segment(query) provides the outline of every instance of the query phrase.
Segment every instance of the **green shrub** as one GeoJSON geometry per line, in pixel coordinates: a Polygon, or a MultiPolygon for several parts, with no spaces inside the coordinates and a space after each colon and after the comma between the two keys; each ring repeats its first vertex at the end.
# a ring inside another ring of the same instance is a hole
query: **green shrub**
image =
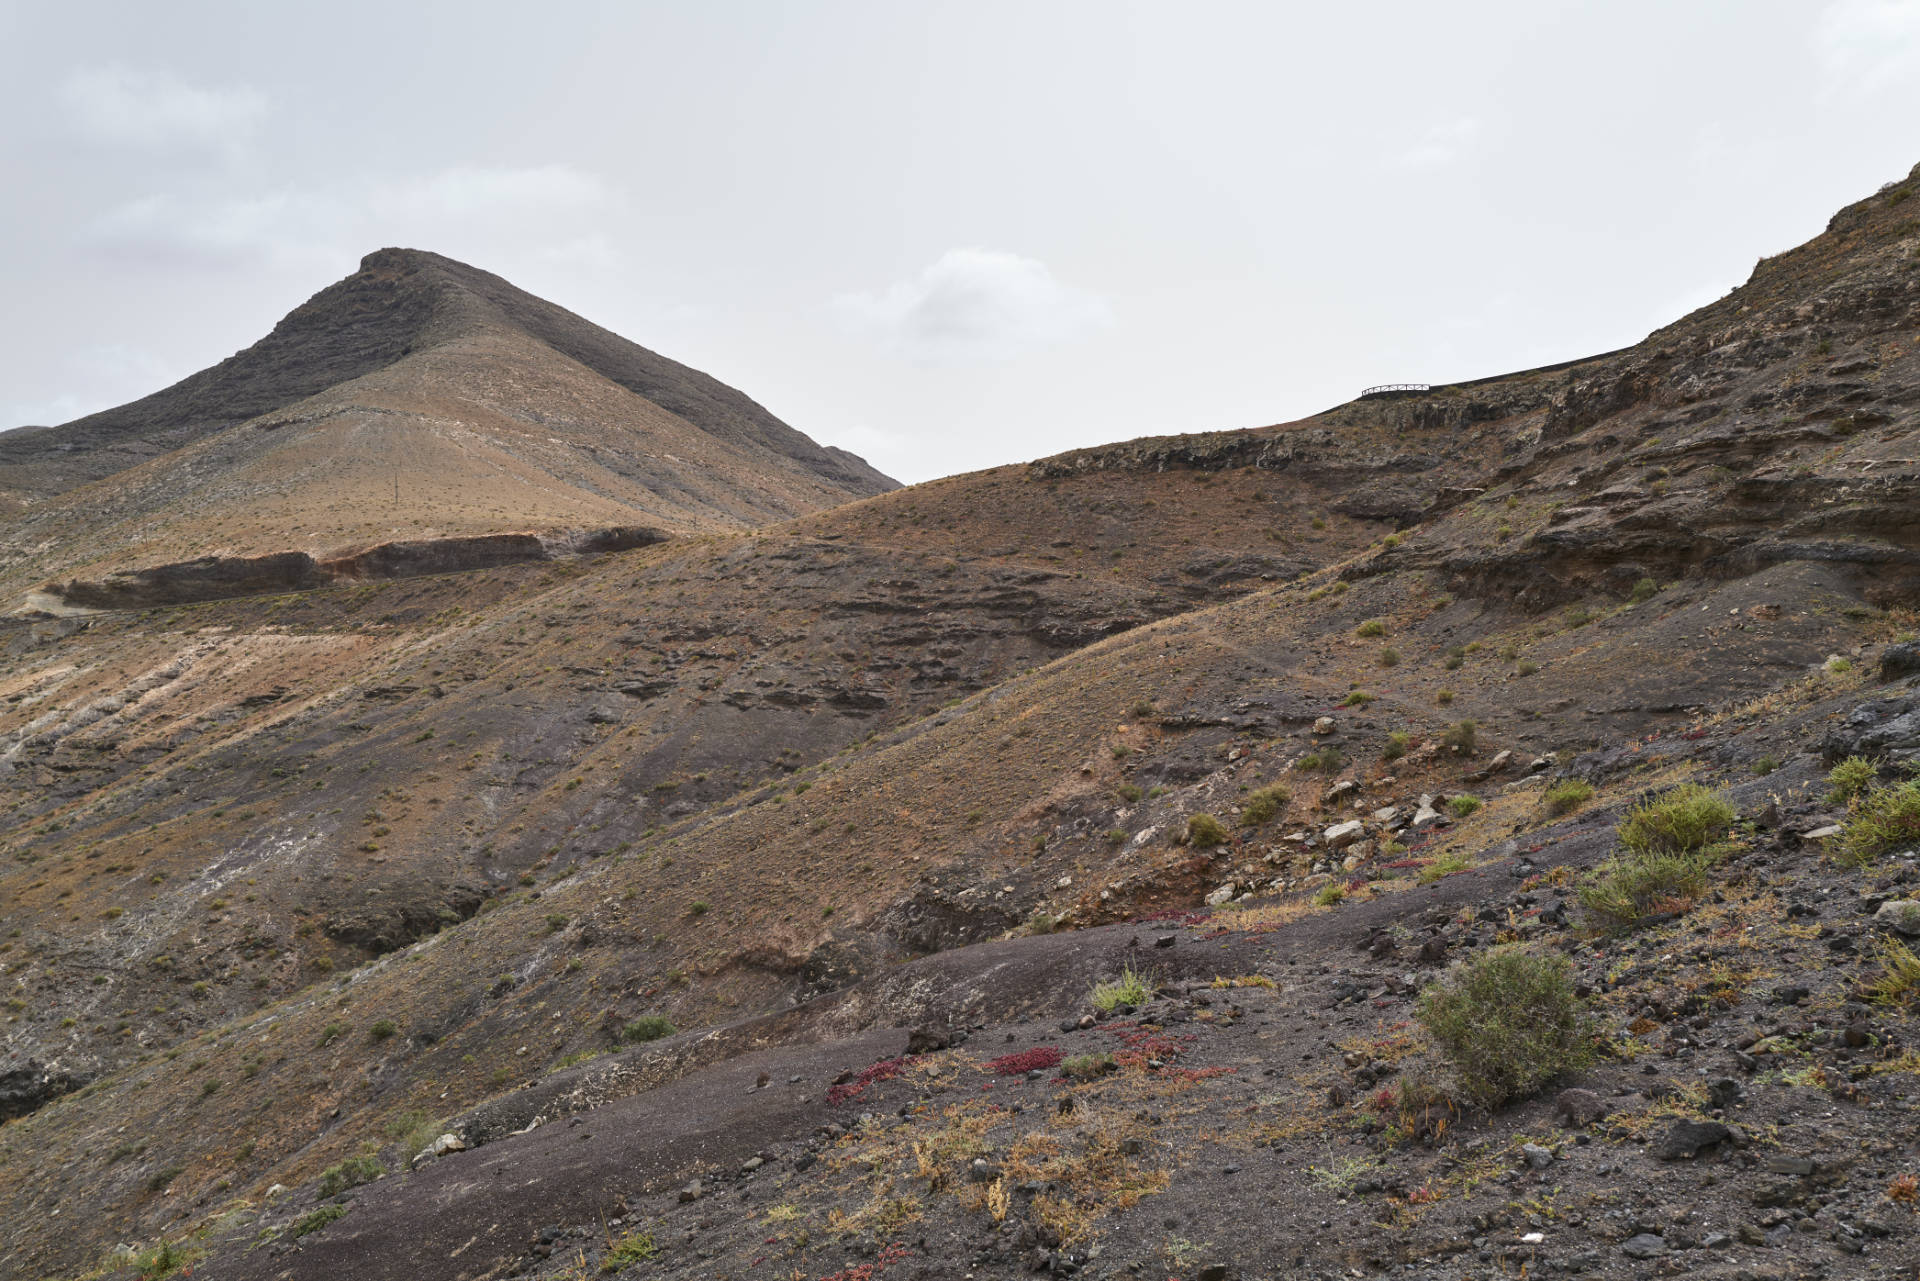
{"type": "Polygon", "coordinates": [[[1593,610],[1581,604],[1569,610],[1566,616],[1566,623],[1569,628],[1579,628],[1590,624],[1596,616],[1593,610]]]}
{"type": "Polygon", "coordinates": [[[1875,763],[1864,757],[1850,756],[1835,766],[1826,776],[1830,789],[1827,799],[1829,804],[1845,804],[1866,793],[1877,780],[1878,771],[1875,763]]]}
{"type": "Polygon", "coordinates": [[[1387,630],[1383,621],[1379,619],[1371,619],[1362,623],[1356,630],[1355,635],[1360,638],[1377,638],[1385,635],[1387,630]]]}
{"type": "Polygon", "coordinates": [[[1314,905],[1322,907],[1330,907],[1342,902],[1345,896],[1345,891],[1342,885],[1336,882],[1324,886],[1314,894],[1312,901],[1314,905]]]}
{"type": "Polygon", "coordinates": [[[1257,789],[1248,796],[1241,815],[1242,824],[1249,827],[1258,826],[1270,821],[1282,811],[1291,799],[1289,790],[1282,785],[1276,783],[1257,789]]]}
{"type": "Polygon", "coordinates": [[[398,1030],[397,1024],[393,1020],[383,1018],[372,1024],[369,1029],[369,1035],[371,1039],[377,1042],[388,1040],[397,1034],[398,1030]]]}
{"type": "Polygon", "coordinates": [[[1630,603],[1637,604],[1645,602],[1658,593],[1659,587],[1655,580],[1649,577],[1644,577],[1636,581],[1628,597],[1630,603]]]}
{"type": "Polygon", "coordinates": [[[631,1264],[651,1259],[658,1250],[652,1234],[629,1232],[611,1245],[601,1262],[600,1270],[603,1274],[617,1272],[631,1264]]]}
{"type": "Polygon", "coordinates": [[[1448,1058],[1465,1097],[1488,1109],[1531,1095],[1556,1077],[1585,1066],[1593,1059],[1586,1009],[1574,992],[1570,963],[1564,957],[1535,955],[1517,947],[1501,947],[1466,962],[1447,979],[1428,988],[1419,999],[1417,1017],[1448,1058]]]}
{"type": "Polygon", "coordinates": [[[1117,1063],[1111,1052],[1092,1052],[1068,1057],[1060,1063],[1060,1070],[1063,1075],[1076,1080],[1091,1080],[1117,1069],[1117,1063]]]}
{"type": "Polygon", "coordinates": [[[1688,782],[1631,809],[1618,827],[1618,839],[1628,850],[1641,853],[1654,852],[1681,853],[1703,849],[1723,837],[1735,818],[1734,808],[1719,794],[1698,784],[1688,782]]]}
{"type": "Polygon", "coordinates": [[[1686,911],[1708,888],[1710,871],[1724,857],[1728,847],[1712,846],[1686,851],[1662,850],[1626,851],[1598,865],[1577,890],[1580,903],[1599,923],[1611,928],[1630,928],[1652,915],[1686,911]]]}
{"type": "Polygon", "coordinates": [[[1381,752],[1381,759],[1386,762],[1392,762],[1400,759],[1406,755],[1411,746],[1411,736],[1405,731],[1396,731],[1389,734],[1381,752]]]}
{"type": "Polygon", "coordinates": [[[1593,796],[1594,788],[1585,781],[1568,777],[1553,784],[1545,791],[1544,802],[1549,815],[1561,816],[1576,810],[1593,796]]]}
{"type": "Polygon", "coordinates": [[[1843,675],[1854,671],[1854,665],[1850,659],[1836,655],[1828,659],[1824,665],[1824,670],[1831,675],[1843,675]]]}
{"type": "Polygon", "coordinates": [[[1153,988],[1147,977],[1128,967],[1115,979],[1095,984],[1089,994],[1089,999],[1094,1008],[1104,1013],[1110,1013],[1122,1006],[1138,1007],[1145,1004],[1152,996],[1153,988]]]}
{"type": "Polygon", "coordinates": [[[1750,768],[1753,775],[1757,777],[1764,777],[1776,771],[1781,767],[1782,761],[1777,755],[1767,754],[1753,761],[1750,768]]]}
{"type": "Polygon", "coordinates": [[[317,1047],[323,1048],[331,1042],[347,1032],[348,1028],[344,1023],[332,1022],[324,1026],[317,1040],[317,1047]]]}
{"type": "Polygon", "coordinates": [[[661,1015],[644,1015],[628,1023],[622,1031],[621,1038],[628,1043],[645,1043],[660,1039],[674,1034],[677,1030],[670,1020],[661,1015]]]}
{"type": "Polygon", "coordinates": [[[1472,869],[1472,864],[1465,854],[1457,852],[1451,852],[1438,857],[1421,869],[1417,878],[1418,884],[1427,885],[1435,883],[1447,876],[1472,869]]]}
{"type": "MultiPolygon", "coordinates": [[[[1470,719],[1464,719],[1455,723],[1442,733],[1441,741],[1444,746],[1463,753],[1472,753],[1477,747],[1477,723],[1470,719]]],[[[1443,701],[1451,701],[1450,697],[1443,701]]]]}
{"type": "Polygon", "coordinates": [[[1120,828],[1108,829],[1105,835],[1105,840],[1109,846],[1117,848],[1125,844],[1129,837],[1129,833],[1124,829],[1120,828]]]}
{"type": "Polygon", "coordinates": [[[696,917],[702,916],[710,910],[710,904],[704,900],[694,900],[688,907],[689,914],[696,917]]]}
{"type": "Polygon", "coordinates": [[[1134,803],[1140,801],[1143,795],[1142,789],[1136,785],[1130,784],[1123,784],[1117,788],[1117,794],[1125,803],[1134,803]]]}
{"type": "Polygon", "coordinates": [[[1356,689],[1349,692],[1343,700],[1341,705],[1345,707],[1359,707],[1364,708],[1376,698],[1372,693],[1365,690],[1356,689]]]}
{"type": "Polygon", "coordinates": [[[1390,667],[1398,665],[1401,660],[1401,656],[1397,650],[1391,647],[1386,647],[1379,651],[1376,661],[1381,667],[1390,667]]]}
{"type": "Polygon", "coordinates": [[[384,1173],[384,1168],[378,1159],[370,1154],[347,1159],[322,1171],[319,1181],[319,1195],[323,1198],[329,1198],[349,1189],[372,1181],[384,1173]]]}
{"type": "Polygon", "coordinates": [[[1139,698],[1132,704],[1130,710],[1132,715],[1138,720],[1152,716],[1155,712],[1155,705],[1152,700],[1145,698],[1139,698]]]}
{"type": "Polygon", "coordinates": [[[297,1239],[317,1231],[347,1214],[349,1207],[345,1205],[327,1205],[319,1208],[296,1221],[290,1229],[292,1236],[297,1239]]]}
{"type": "Polygon", "coordinates": [[[1223,844],[1229,839],[1228,829],[1214,816],[1204,813],[1191,815],[1187,823],[1186,832],[1188,842],[1193,848],[1200,849],[1214,848],[1223,844]]]}
{"type": "Polygon", "coordinates": [[[1447,804],[1451,814],[1458,818],[1466,818],[1479,811],[1483,804],[1479,798],[1468,794],[1460,794],[1450,798],[1447,804]]]}
{"type": "Polygon", "coordinates": [[[185,1242],[162,1241],[137,1253],[132,1261],[141,1281],[160,1281],[183,1271],[196,1261],[204,1251],[185,1242]]]}
{"type": "Polygon", "coordinates": [[[1344,756],[1335,748],[1328,744],[1304,755],[1295,762],[1295,769],[1328,773],[1337,772],[1345,763],[1344,756]]]}
{"type": "Polygon", "coordinates": [[[1537,673],[1540,669],[1540,665],[1532,660],[1521,660],[1516,666],[1515,670],[1517,675],[1523,677],[1528,677],[1537,673]]]}
{"type": "Polygon", "coordinates": [[[388,1138],[397,1144],[404,1156],[410,1157],[433,1143],[444,1130],[441,1121],[428,1113],[417,1110],[407,1110],[395,1116],[383,1128],[388,1138]]]}
{"type": "Polygon", "coordinates": [[[1450,689],[1442,689],[1436,693],[1436,702],[1440,705],[1445,706],[1449,705],[1453,702],[1455,697],[1454,692],[1450,689]]]}
{"type": "Polygon", "coordinates": [[[1920,779],[1893,786],[1874,788],[1854,801],[1835,851],[1838,860],[1850,866],[1863,866],[1883,855],[1910,844],[1920,843],[1920,779]]]}

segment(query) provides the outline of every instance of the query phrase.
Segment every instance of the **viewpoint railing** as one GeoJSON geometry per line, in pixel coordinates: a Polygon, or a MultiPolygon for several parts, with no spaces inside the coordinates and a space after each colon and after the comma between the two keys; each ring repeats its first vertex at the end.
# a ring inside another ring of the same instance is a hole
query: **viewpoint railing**
{"type": "Polygon", "coordinates": [[[1360,398],[1364,398],[1379,395],[1399,393],[1423,393],[1431,390],[1431,385],[1424,383],[1400,383],[1379,385],[1366,388],[1360,394],[1360,398]]]}

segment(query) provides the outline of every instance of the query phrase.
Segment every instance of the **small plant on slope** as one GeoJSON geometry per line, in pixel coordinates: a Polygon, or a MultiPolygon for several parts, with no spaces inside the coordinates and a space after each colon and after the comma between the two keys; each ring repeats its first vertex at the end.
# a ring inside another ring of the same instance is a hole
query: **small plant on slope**
{"type": "Polygon", "coordinates": [[[1593,1057],[1586,1008],[1574,993],[1569,963],[1564,957],[1535,955],[1517,947],[1502,947],[1462,964],[1452,975],[1423,992],[1416,1015],[1450,1061],[1464,1096],[1489,1110],[1533,1094],[1556,1077],[1587,1065],[1593,1057]]]}
{"type": "Polygon", "coordinates": [[[1094,1008],[1104,1013],[1110,1013],[1122,1006],[1138,1007],[1145,1004],[1152,994],[1152,985],[1145,976],[1135,971],[1129,965],[1118,978],[1096,984],[1091,990],[1089,998],[1094,1008]]]}
{"type": "Polygon", "coordinates": [[[1836,852],[1838,860],[1850,866],[1864,866],[1882,855],[1912,844],[1920,843],[1920,779],[1901,784],[1873,789],[1853,801],[1836,852]]]}

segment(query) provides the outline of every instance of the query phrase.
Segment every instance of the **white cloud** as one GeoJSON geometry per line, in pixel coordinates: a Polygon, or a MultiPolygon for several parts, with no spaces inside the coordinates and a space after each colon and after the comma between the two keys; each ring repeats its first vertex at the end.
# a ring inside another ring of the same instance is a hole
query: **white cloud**
{"type": "Polygon", "coordinates": [[[1113,324],[1110,308],[1102,297],[1058,282],[1043,263],[1013,254],[978,248],[951,249],[918,274],[875,293],[849,293],[833,299],[832,309],[851,327],[895,353],[934,363],[1003,360],[1045,347],[1081,338],[1113,324]]]}
{"type": "Polygon", "coordinates": [[[1820,13],[1815,32],[1816,47],[1829,89],[1871,92],[1903,77],[1920,74],[1920,0],[1835,0],[1820,13]]]}
{"type": "Polygon", "coordinates": [[[84,238],[97,248],[118,257],[161,264],[212,267],[287,266],[303,270],[357,256],[381,245],[404,244],[469,251],[474,236],[497,236],[537,256],[552,255],[558,261],[606,260],[612,248],[586,224],[618,203],[600,176],[559,164],[522,168],[457,167],[407,179],[346,181],[324,190],[312,188],[239,196],[185,197],[169,193],[145,196],[105,212],[84,229],[84,238]]]}
{"type": "Polygon", "coordinates": [[[1394,154],[1390,160],[1391,167],[1412,172],[1427,172],[1447,167],[1457,161],[1477,137],[1480,127],[1476,118],[1460,117],[1456,119],[1429,124],[1413,143],[1394,154]]]}
{"type": "Polygon", "coordinates": [[[198,149],[229,151],[240,147],[252,136],[268,109],[267,97],[250,87],[214,88],[191,85],[164,71],[143,71],[115,66],[76,70],[61,84],[60,95],[78,132],[96,141],[155,151],[198,149]]]}

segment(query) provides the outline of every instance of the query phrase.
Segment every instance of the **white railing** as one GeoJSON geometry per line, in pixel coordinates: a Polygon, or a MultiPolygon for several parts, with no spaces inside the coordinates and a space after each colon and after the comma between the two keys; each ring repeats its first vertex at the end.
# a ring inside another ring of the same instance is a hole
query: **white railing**
{"type": "Polygon", "coordinates": [[[1400,383],[1379,385],[1366,388],[1360,394],[1361,398],[1380,394],[1406,392],[1425,392],[1431,390],[1431,385],[1423,383],[1400,383]]]}

